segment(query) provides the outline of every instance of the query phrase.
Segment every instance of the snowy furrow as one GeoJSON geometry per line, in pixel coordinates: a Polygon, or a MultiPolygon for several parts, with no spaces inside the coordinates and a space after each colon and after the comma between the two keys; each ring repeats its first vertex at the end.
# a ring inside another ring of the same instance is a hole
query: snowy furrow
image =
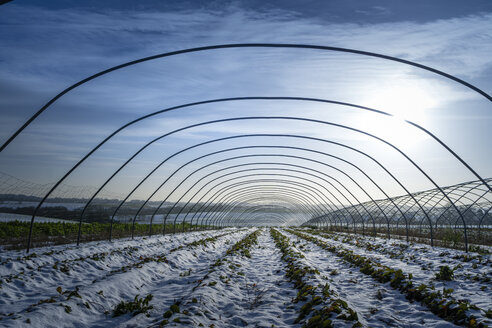
{"type": "MultiPolygon", "coordinates": [[[[284,266],[280,259],[281,255],[275,247],[273,241],[265,230],[258,238],[258,244],[250,250],[250,258],[235,254],[224,258],[222,265],[216,266],[214,271],[208,274],[199,287],[188,297],[184,306],[190,313],[189,322],[196,326],[203,324],[206,328],[213,324],[217,327],[242,327],[248,325],[255,327],[290,327],[297,316],[296,310],[291,304],[291,299],[296,296],[296,291],[284,276],[284,266]],[[192,303],[194,298],[197,303],[192,303]]],[[[190,327],[186,323],[178,324],[171,321],[170,326],[190,327]]]]}
{"type": "Polygon", "coordinates": [[[200,231],[174,235],[155,235],[151,237],[137,237],[134,239],[119,239],[112,242],[104,241],[96,241],[84,243],[79,247],[74,244],[68,244],[42,247],[33,249],[31,253],[26,255],[25,250],[20,250],[2,251],[0,254],[0,278],[10,274],[14,271],[19,272],[32,270],[36,270],[40,267],[47,266],[51,266],[58,262],[71,262],[85,259],[88,257],[103,257],[106,255],[123,251],[133,248],[138,248],[144,242],[148,248],[156,245],[160,246],[167,243],[173,243],[178,244],[195,240],[200,238],[204,234],[221,234],[231,229],[224,229],[219,231],[200,231]],[[183,237],[173,238],[178,235],[183,237]]]}
{"type": "MultiPolygon", "coordinates": [[[[456,268],[456,273],[471,281],[480,280],[481,276],[492,277],[492,254],[480,254],[473,252],[468,253],[458,250],[440,247],[434,247],[424,244],[405,243],[397,239],[387,239],[376,237],[363,236],[345,233],[329,233],[335,238],[341,239],[345,242],[355,246],[365,247],[371,245],[371,249],[383,254],[390,255],[391,257],[398,258],[405,262],[413,263],[421,266],[424,270],[434,267],[437,261],[456,268]]],[[[492,251],[491,247],[481,246],[484,251],[492,251]]]]}
{"type": "MultiPolygon", "coordinates": [[[[141,239],[138,246],[139,254],[145,254],[146,258],[152,258],[152,254],[156,256],[156,260],[142,261],[142,255],[128,254],[123,255],[119,254],[103,259],[109,263],[100,264],[93,260],[77,261],[77,274],[65,274],[51,267],[46,267],[47,272],[40,271],[38,277],[29,281],[29,286],[22,281],[16,280],[11,283],[14,287],[7,291],[4,285],[0,291],[8,297],[1,300],[3,313],[14,313],[21,312],[21,314],[3,318],[2,325],[9,321],[16,327],[20,320],[11,320],[18,317],[24,318],[27,314],[44,312],[45,307],[63,309],[61,315],[66,316],[71,310],[59,305],[72,302],[84,304],[90,309],[109,311],[107,305],[115,300],[113,298],[107,299],[107,295],[121,295],[121,289],[126,289],[129,284],[133,285],[140,281],[144,284],[153,279],[159,272],[163,272],[173,265],[178,267],[180,260],[166,264],[163,255],[173,258],[190,258],[189,252],[201,253],[205,251],[198,247],[195,251],[186,249],[180,250],[169,255],[169,250],[181,244],[213,235],[221,235],[221,232],[207,233],[194,233],[190,236],[186,234],[172,236],[158,237],[159,242],[150,242],[151,239],[141,239]],[[121,261],[126,256],[130,256],[133,261],[142,262],[138,267],[122,270],[121,261]],[[41,301],[45,303],[34,307],[28,307],[41,301]],[[111,268],[118,268],[116,273],[111,274],[111,268]],[[153,246],[147,247],[147,242],[153,246]],[[81,299],[76,295],[81,295],[81,299]],[[74,293],[77,288],[78,292],[74,293]]],[[[238,232],[219,240],[219,244],[223,244],[228,240],[239,237],[245,232],[238,232]]],[[[50,322],[49,316],[57,317],[49,310],[45,319],[50,322]]],[[[114,245],[108,242],[106,246],[109,252],[114,245]]],[[[207,246],[213,255],[215,250],[212,246],[207,246]]],[[[191,264],[195,263],[195,259],[189,259],[191,264]]],[[[134,291],[142,287],[136,286],[134,291]]]]}
{"type": "Polygon", "coordinates": [[[438,317],[419,304],[409,302],[403,295],[386,284],[380,283],[368,276],[361,273],[358,268],[352,266],[336,256],[316,245],[300,238],[283,230],[282,232],[298,244],[297,250],[304,254],[308,263],[319,270],[321,274],[327,277],[331,287],[359,314],[359,320],[364,326],[375,327],[454,327],[456,326],[438,317]]]}
{"type": "Polygon", "coordinates": [[[305,258],[304,254],[297,249],[289,237],[273,228],[270,233],[275,240],[283,255],[281,259],[287,263],[286,274],[294,285],[298,292],[293,302],[301,306],[298,311],[299,315],[295,322],[301,323],[303,327],[315,328],[318,327],[362,327],[362,323],[359,320],[357,312],[343,299],[339,297],[339,295],[327,282],[328,278],[320,274],[319,270],[313,267],[309,261],[305,258]]]}
{"type": "MultiPolygon", "coordinates": [[[[404,273],[411,273],[415,282],[419,284],[423,283],[427,285],[433,284],[439,290],[452,288],[454,291],[450,294],[459,299],[464,299],[469,301],[484,310],[492,309],[491,290],[492,284],[487,282],[475,281],[471,279],[464,279],[465,275],[473,273],[473,275],[485,273],[486,276],[492,277],[492,270],[485,265],[481,265],[477,264],[477,268],[473,269],[471,263],[455,262],[450,263],[448,259],[455,255],[462,255],[462,251],[448,249],[445,251],[449,254],[444,262],[438,251],[426,248],[422,249],[417,249],[420,253],[413,252],[413,257],[419,256],[417,261],[425,263],[424,267],[418,263],[407,261],[397,258],[392,258],[375,250],[369,250],[357,246],[352,243],[335,240],[329,235],[323,234],[316,234],[316,237],[333,245],[352,250],[356,254],[368,257],[383,265],[397,269],[401,269],[404,273]],[[455,269],[455,276],[453,281],[442,281],[435,279],[435,274],[439,272],[439,268],[443,265],[448,265],[455,269]]],[[[304,231],[306,234],[310,231],[304,231]]]]}
{"type": "MultiPolygon", "coordinates": [[[[43,264],[36,267],[29,264],[21,271],[14,270],[13,278],[4,279],[0,291],[0,302],[2,309],[0,313],[4,315],[18,312],[44,299],[59,296],[56,290],[59,286],[64,290],[73,290],[78,286],[85,286],[99,280],[103,280],[109,276],[140,261],[144,258],[150,258],[156,255],[162,255],[181,243],[197,240],[212,235],[216,236],[225,233],[217,232],[195,233],[172,236],[168,236],[153,238],[140,238],[140,241],[133,241],[121,242],[130,245],[125,246],[115,243],[108,243],[100,245],[96,248],[90,245],[86,250],[85,245],[78,249],[78,256],[74,257],[73,251],[66,259],[62,258],[52,264],[46,264],[47,260],[40,256],[39,262],[43,264]],[[145,248],[141,246],[143,241],[145,248]]],[[[58,259],[64,254],[59,253],[58,259]]]]}

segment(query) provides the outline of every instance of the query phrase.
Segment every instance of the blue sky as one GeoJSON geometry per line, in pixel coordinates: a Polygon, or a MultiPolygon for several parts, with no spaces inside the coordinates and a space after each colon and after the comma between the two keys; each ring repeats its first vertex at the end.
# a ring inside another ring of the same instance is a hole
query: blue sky
{"type": "MultiPolygon", "coordinates": [[[[31,115],[64,88],[96,72],[137,58],[180,49],[224,43],[257,42],[302,43],[344,47],[376,52],[418,62],[455,75],[489,93],[492,89],[492,3],[488,1],[304,1],[254,1],[140,1],[14,1],[0,6],[0,141],[4,141],[31,115]]],[[[0,155],[0,171],[36,183],[51,183],[61,176],[84,154],[117,127],[140,116],[175,105],[208,99],[237,96],[298,96],[330,99],[374,107],[414,121],[436,133],[485,178],[492,176],[490,144],[492,116],[490,102],[460,85],[420,70],[381,60],[352,55],[306,50],[270,49],[230,49],[178,56],[137,65],[93,81],[69,93],[43,114],[0,155]]],[[[464,168],[427,137],[407,126],[352,109],[335,106],[289,102],[257,101],[256,102],[209,105],[175,111],[127,130],[105,146],[67,180],[67,184],[96,186],[147,141],[179,126],[226,117],[257,115],[301,116],[350,125],[392,140],[418,161],[442,186],[474,179],[464,168]]],[[[153,146],[128,167],[107,189],[124,193],[165,157],[182,148],[207,140],[239,133],[295,133],[344,142],[368,151],[394,170],[413,192],[433,187],[413,167],[386,147],[357,134],[316,124],[280,120],[274,123],[261,121],[216,124],[180,133],[153,146]]],[[[312,142],[315,147],[354,161],[377,178],[393,194],[402,194],[400,190],[372,164],[353,152],[312,142]]],[[[216,150],[218,144],[183,156],[155,173],[162,178],[189,158],[216,150]]],[[[262,143],[301,146],[306,141],[264,138],[262,143]]],[[[136,194],[142,199],[160,180],[155,178],[136,194]]],[[[251,141],[222,143],[220,147],[232,147],[251,143],[251,141]]],[[[375,198],[383,196],[374,191],[375,198]]]]}

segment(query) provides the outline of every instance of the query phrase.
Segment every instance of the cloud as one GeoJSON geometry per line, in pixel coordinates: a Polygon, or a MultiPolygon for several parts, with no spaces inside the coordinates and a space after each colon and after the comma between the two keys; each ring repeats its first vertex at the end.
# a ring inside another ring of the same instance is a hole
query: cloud
{"type": "Polygon", "coordinates": [[[370,16],[373,15],[387,15],[391,14],[391,10],[388,9],[388,8],[381,6],[374,6],[367,10],[355,10],[356,13],[360,13],[361,14],[370,16]]]}
{"type": "MultiPolygon", "coordinates": [[[[13,3],[1,8],[0,17],[0,77],[0,96],[0,105],[3,109],[0,140],[5,140],[12,131],[53,96],[64,88],[96,72],[137,58],[180,49],[223,43],[262,42],[304,43],[353,48],[396,56],[419,62],[456,75],[477,85],[484,90],[491,90],[492,12],[423,23],[408,21],[374,24],[337,23],[299,15],[294,11],[245,9],[236,4],[219,11],[209,9],[160,12],[143,11],[66,9],[52,10],[13,3]]],[[[75,160],[84,148],[128,121],[163,108],[199,100],[233,96],[258,95],[307,96],[361,103],[366,95],[402,80],[420,85],[443,99],[437,107],[442,113],[456,102],[478,98],[454,82],[446,82],[432,74],[398,64],[359,56],[306,50],[252,49],[239,51],[230,49],[218,51],[185,55],[137,65],[93,81],[67,95],[34,123],[30,136],[53,132],[49,137],[37,139],[31,143],[32,161],[44,154],[43,161],[48,161],[50,157],[57,161],[75,160]],[[65,145],[50,146],[53,137],[65,145]]],[[[168,118],[164,125],[159,121],[143,124],[125,133],[126,141],[131,139],[131,148],[165,129],[225,115],[250,113],[246,107],[227,105],[178,110],[162,116],[168,118]]],[[[237,125],[224,126],[219,128],[188,131],[183,136],[197,140],[205,134],[238,132],[237,125]]],[[[326,117],[330,115],[304,105],[302,115],[326,117]]],[[[386,15],[390,12],[383,7],[372,7],[366,15],[386,15]]],[[[305,131],[300,125],[275,126],[273,130],[305,131]]],[[[283,107],[284,115],[299,113],[299,106],[283,107]]],[[[319,137],[327,134],[321,129],[313,129],[308,132],[319,137]]],[[[240,131],[257,131],[254,126],[242,125],[240,131]]],[[[466,115],[488,117],[482,113],[469,112],[467,106],[466,115]]],[[[271,113],[280,113],[282,109],[276,106],[271,113]]],[[[461,112],[452,112],[458,118],[461,112]]],[[[351,139],[346,135],[339,138],[351,139]]]]}

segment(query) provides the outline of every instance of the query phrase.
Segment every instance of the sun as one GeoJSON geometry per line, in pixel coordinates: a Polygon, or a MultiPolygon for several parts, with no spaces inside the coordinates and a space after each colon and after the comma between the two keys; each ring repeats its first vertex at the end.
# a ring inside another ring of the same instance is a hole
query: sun
{"type": "Polygon", "coordinates": [[[390,113],[393,117],[386,117],[376,114],[364,118],[364,122],[358,122],[364,125],[365,130],[374,134],[386,140],[401,146],[415,146],[429,137],[424,133],[406,123],[405,119],[423,126],[429,123],[432,109],[437,105],[437,100],[431,94],[421,87],[413,85],[407,86],[396,86],[380,89],[373,93],[364,100],[363,104],[368,107],[390,113]]]}

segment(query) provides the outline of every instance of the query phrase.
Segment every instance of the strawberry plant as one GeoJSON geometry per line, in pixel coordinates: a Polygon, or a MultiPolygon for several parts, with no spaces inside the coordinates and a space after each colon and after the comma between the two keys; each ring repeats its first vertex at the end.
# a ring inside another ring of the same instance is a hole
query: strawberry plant
{"type": "Polygon", "coordinates": [[[153,299],[153,294],[149,294],[144,298],[139,298],[137,294],[133,301],[120,301],[115,308],[113,314],[113,318],[127,313],[131,313],[134,316],[140,313],[146,313],[154,307],[148,303],[153,299]]]}

